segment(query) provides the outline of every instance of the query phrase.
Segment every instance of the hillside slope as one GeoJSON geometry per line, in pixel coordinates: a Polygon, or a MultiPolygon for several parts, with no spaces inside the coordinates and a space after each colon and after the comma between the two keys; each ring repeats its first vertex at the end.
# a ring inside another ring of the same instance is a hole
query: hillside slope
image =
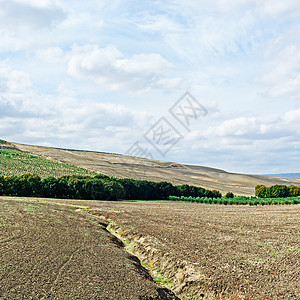
{"type": "Polygon", "coordinates": [[[8,176],[13,175],[20,175],[28,173],[32,174],[36,174],[42,177],[59,177],[65,175],[95,175],[95,173],[79,167],[69,164],[61,163],[51,159],[29,152],[23,151],[13,144],[0,139],[0,175],[8,176]]]}
{"type": "Polygon", "coordinates": [[[232,173],[217,169],[205,167],[189,165],[184,165],[163,161],[151,160],[142,158],[130,157],[121,155],[87,151],[70,150],[20,144],[15,143],[16,147],[24,151],[43,156],[46,158],[73,165],[110,176],[114,176],[120,178],[130,178],[142,180],[161,181],[167,181],[176,185],[187,184],[203,187],[209,189],[216,189],[223,193],[230,191],[236,194],[243,195],[254,195],[254,187],[259,184],[264,184],[268,186],[276,184],[291,184],[300,185],[300,178],[292,178],[268,176],[256,175],[248,175],[232,173]]]}

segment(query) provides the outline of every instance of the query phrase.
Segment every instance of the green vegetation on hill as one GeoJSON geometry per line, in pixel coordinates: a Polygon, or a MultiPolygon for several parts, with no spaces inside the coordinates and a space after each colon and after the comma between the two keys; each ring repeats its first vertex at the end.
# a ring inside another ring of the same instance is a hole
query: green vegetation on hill
{"type": "Polygon", "coordinates": [[[12,144],[6,143],[4,145],[3,141],[0,141],[0,175],[6,176],[15,175],[32,174],[36,174],[44,178],[47,177],[60,177],[64,175],[96,175],[96,173],[82,168],[71,165],[50,160],[40,156],[21,151],[16,148],[14,148],[12,144]]]}
{"type": "Polygon", "coordinates": [[[4,149],[8,150],[12,150],[19,151],[18,147],[17,149],[15,145],[4,140],[0,139],[0,150],[4,149]]]}

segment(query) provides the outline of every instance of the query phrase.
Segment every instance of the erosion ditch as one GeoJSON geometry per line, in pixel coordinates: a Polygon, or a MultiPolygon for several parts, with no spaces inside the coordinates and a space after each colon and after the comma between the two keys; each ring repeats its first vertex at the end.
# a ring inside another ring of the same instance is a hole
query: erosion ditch
{"type": "Polygon", "coordinates": [[[243,296],[236,293],[232,296],[232,291],[227,291],[226,287],[215,286],[212,280],[203,274],[197,265],[177,258],[169,251],[163,250],[161,241],[151,236],[144,236],[136,232],[127,226],[123,226],[118,224],[107,216],[102,215],[99,211],[91,211],[89,212],[101,218],[106,223],[102,223],[106,230],[123,243],[125,250],[132,255],[138,258],[141,264],[149,273],[154,281],[159,283],[165,288],[171,291],[180,299],[188,300],[201,299],[209,300],[218,299],[245,299],[243,296]]]}

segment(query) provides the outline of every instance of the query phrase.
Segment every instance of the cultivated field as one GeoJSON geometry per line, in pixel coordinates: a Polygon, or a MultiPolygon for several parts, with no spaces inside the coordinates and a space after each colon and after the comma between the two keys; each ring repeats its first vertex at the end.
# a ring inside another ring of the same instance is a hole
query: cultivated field
{"type": "Polygon", "coordinates": [[[96,173],[70,164],[62,163],[56,161],[50,158],[46,158],[40,155],[34,154],[27,152],[22,151],[13,144],[0,140],[0,175],[7,176],[15,175],[32,174],[36,174],[42,177],[60,177],[64,175],[96,175],[96,173]]]}
{"type": "Polygon", "coordinates": [[[99,218],[79,213],[75,211],[78,206],[52,205],[46,202],[42,203],[35,200],[6,200],[1,196],[0,204],[0,299],[115,299],[174,299],[149,277],[136,259],[123,250],[118,241],[109,234],[99,222],[99,218]]]}
{"type": "Polygon", "coordinates": [[[134,299],[163,299],[157,284],[162,283],[183,299],[300,299],[300,290],[298,280],[300,276],[300,227],[299,223],[300,205],[278,206],[234,206],[163,202],[115,202],[60,200],[29,200],[25,202],[1,198],[1,298],[41,297],[50,298],[111,299],[130,299],[129,294],[134,299]],[[111,237],[98,223],[105,224],[109,230],[123,240],[127,249],[139,257],[154,279],[150,281],[130,256],[112,241],[111,237]]]}
{"type": "Polygon", "coordinates": [[[300,205],[261,207],[220,206],[209,205],[177,203],[137,203],[97,203],[95,212],[111,219],[119,225],[114,228],[124,238],[134,243],[130,245],[142,259],[146,263],[168,277],[162,277],[176,292],[179,297],[195,296],[200,299],[300,299],[300,287],[299,283],[300,273],[300,205]]]}

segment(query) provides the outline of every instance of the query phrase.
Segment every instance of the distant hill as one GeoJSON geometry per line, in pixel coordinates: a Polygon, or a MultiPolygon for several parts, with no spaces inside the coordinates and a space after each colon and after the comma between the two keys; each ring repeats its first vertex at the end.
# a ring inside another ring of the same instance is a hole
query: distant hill
{"type": "Polygon", "coordinates": [[[281,173],[277,174],[269,174],[266,176],[271,176],[286,177],[295,177],[300,178],[300,173],[281,173]]]}
{"type": "MultiPolygon", "coordinates": [[[[261,184],[268,186],[276,184],[300,185],[300,178],[293,178],[270,176],[237,174],[218,169],[194,165],[187,165],[174,162],[161,161],[100,152],[86,151],[54,148],[13,143],[9,143],[9,147],[15,147],[15,150],[11,149],[9,151],[21,151],[24,159],[18,161],[14,160],[14,163],[18,163],[18,172],[37,173],[36,170],[40,172],[43,177],[54,172],[50,165],[54,164],[58,168],[63,165],[66,169],[59,169],[59,174],[65,172],[82,173],[86,172],[90,174],[101,173],[105,175],[112,176],[119,178],[131,178],[140,180],[161,181],[167,181],[177,185],[188,184],[198,186],[212,190],[215,189],[224,194],[230,191],[238,195],[254,195],[254,189],[256,185],[261,184]],[[36,162],[41,159],[42,163],[36,162]],[[76,165],[77,169],[74,169],[76,165]]],[[[3,160],[3,156],[1,153],[0,167],[0,171],[4,171],[10,168],[3,166],[3,162],[8,160],[3,160]]],[[[15,172],[16,168],[10,171],[15,172]]]]}

